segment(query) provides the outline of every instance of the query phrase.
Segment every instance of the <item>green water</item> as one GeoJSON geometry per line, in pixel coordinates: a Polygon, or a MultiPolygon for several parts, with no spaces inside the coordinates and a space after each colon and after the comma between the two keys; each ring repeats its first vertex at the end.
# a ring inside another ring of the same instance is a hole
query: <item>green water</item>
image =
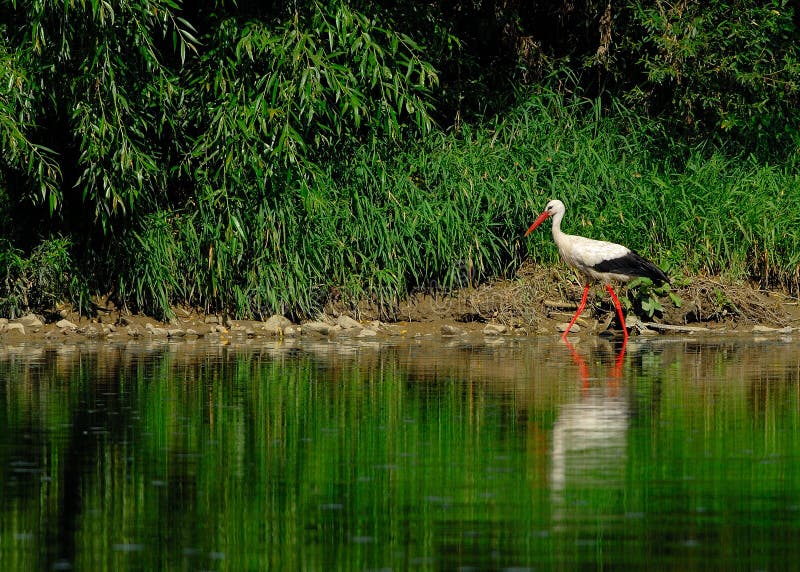
{"type": "Polygon", "coordinates": [[[305,343],[228,346],[173,344],[117,346],[0,346],[0,566],[4,570],[482,570],[614,569],[703,570],[709,569],[784,570],[800,563],[800,350],[791,340],[657,340],[629,343],[623,359],[615,366],[615,348],[600,340],[584,340],[572,355],[560,340],[536,339],[443,343],[435,340],[389,344],[305,343]]]}

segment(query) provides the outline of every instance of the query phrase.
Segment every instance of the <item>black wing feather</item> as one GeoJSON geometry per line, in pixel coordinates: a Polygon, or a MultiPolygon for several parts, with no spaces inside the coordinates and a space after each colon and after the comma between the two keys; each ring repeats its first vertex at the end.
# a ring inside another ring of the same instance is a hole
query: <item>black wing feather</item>
{"type": "Polygon", "coordinates": [[[668,276],[657,266],[634,251],[630,251],[627,255],[617,258],[603,261],[595,265],[594,269],[600,272],[621,274],[636,277],[645,277],[650,279],[657,285],[665,283],[670,283],[668,276]]]}

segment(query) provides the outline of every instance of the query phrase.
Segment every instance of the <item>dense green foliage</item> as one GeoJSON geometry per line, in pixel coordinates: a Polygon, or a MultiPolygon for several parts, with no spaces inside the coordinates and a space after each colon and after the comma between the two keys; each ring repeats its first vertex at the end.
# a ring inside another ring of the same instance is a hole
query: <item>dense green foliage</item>
{"type": "Polygon", "coordinates": [[[71,262],[69,253],[70,245],[68,240],[61,238],[44,241],[35,247],[29,256],[6,242],[0,242],[0,269],[2,269],[2,290],[5,294],[0,300],[0,315],[15,318],[22,311],[28,308],[52,308],[62,301],[63,292],[73,290],[76,296],[74,301],[78,307],[84,307],[84,299],[89,299],[84,294],[71,262]]]}
{"type": "MultiPolygon", "coordinates": [[[[85,308],[88,292],[109,293],[130,308],[167,316],[178,302],[253,317],[277,311],[309,315],[333,296],[373,300],[389,313],[398,298],[416,289],[449,288],[462,282],[512,272],[529,252],[519,233],[550,195],[567,201],[573,229],[592,224],[591,235],[629,243],[678,273],[714,272],[798,291],[798,181],[800,38],[793,5],[783,1],[656,4],[542,3],[529,10],[513,3],[476,2],[419,6],[400,2],[200,3],[189,6],[169,0],[65,3],[0,1],[0,237],[7,268],[0,289],[0,311],[12,315],[66,298],[85,308]],[[58,260],[45,296],[26,291],[23,268],[58,260]]],[[[530,252],[541,260],[551,260],[553,249],[536,238],[530,252]]]]}
{"type": "Polygon", "coordinates": [[[646,81],[625,93],[634,102],[655,107],[683,132],[696,135],[717,130],[728,132],[743,146],[769,154],[774,153],[776,144],[791,145],[796,151],[800,142],[797,120],[797,107],[800,102],[800,55],[796,46],[800,37],[794,5],[784,0],[763,2],[733,2],[716,0],[708,3],[678,2],[672,5],[665,3],[638,3],[635,12],[636,25],[640,27],[639,33],[627,37],[631,51],[640,55],[646,81]]]}

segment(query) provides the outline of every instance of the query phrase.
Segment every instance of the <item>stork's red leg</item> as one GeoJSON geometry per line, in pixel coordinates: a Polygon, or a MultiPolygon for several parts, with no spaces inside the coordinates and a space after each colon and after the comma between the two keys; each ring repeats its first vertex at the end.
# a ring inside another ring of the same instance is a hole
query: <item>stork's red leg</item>
{"type": "Polygon", "coordinates": [[[584,391],[589,388],[589,371],[587,365],[565,336],[563,340],[567,346],[574,362],[578,367],[584,391]]]}
{"type": "Polygon", "coordinates": [[[569,323],[566,329],[562,334],[562,338],[566,340],[567,335],[579,316],[581,314],[585,307],[590,286],[588,282],[584,288],[582,299],[576,312],[569,323]]]}
{"type": "Polygon", "coordinates": [[[617,312],[623,332],[624,340],[627,341],[628,337],[627,329],[621,307],[620,303],[613,289],[610,285],[606,284],[606,288],[608,291],[611,297],[617,312]]]}
{"type": "Polygon", "coordinates": [[[615,360],[615,364],[613,370],[613,377],[615,381],[621,378],[623,363],[626,350],[627,337],[623,339],[622,346],[615,360]]]}

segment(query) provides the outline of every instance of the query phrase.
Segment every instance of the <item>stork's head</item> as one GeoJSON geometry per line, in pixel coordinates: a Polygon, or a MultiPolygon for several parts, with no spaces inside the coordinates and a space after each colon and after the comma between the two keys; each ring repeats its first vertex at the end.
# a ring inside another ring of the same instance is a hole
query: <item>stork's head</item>
{"type": "Polygon", "coordinates": [[[526,237],[541,224],[545,220],[550,217],[560,214],[563,215],[565,211],[565,206],[559,199],[555,199],[548,202],[545,209],[528,229],[525,234],[526,237]]]}

